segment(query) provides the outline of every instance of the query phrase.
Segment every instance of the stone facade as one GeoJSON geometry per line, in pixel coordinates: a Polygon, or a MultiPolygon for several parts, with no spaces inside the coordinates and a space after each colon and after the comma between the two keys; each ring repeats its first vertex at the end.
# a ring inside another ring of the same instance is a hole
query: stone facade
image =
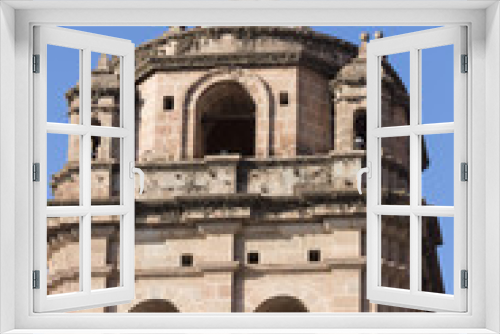
{"type": "MultiPolygon", "coordinates": [[[[130,304],[90,310],[84,312],[333,312],[409,311],[369,303],[366,299],[366,212],[365,195],[357,194],[355,174],[365,164],[366,118],[366,35],[362,35],[361,47],[302,27],[198,27],[193,29],[173,28],[158,38],[136,48],[136,165],[146,173],[144,194],[136,196],[136,299],[130,304]]],[[[48,230],[49,268],[49,293],[77,291],[78,284],[78,218],[50,218],[48,230]]],[[[99,288],[119,286],[119,217],[95,217],[92,223],[92,287],[99,288]]],[[[92,142],[92,204],[115,204],[119,202],[119,141],[111,138],[94,138],[92,142]]],[[[92,77],[92,125],[119,126],[119,58],[103,55],[92,77]]],[[[405,288],[409,281],[409,229],[396,218],[390,218],[383,233],[383,285],[405,288]]],[[[382,142],[383,198],[389,204],[404,204],[408,199],[409,143],[403,140],[382,142]]],[[[408,122],[409,98],[403,83],[388,62],[383,61],[383,123],[402,126],[408,122]]],[[[73,205],[78,202],[79,137],[71,136],[67,164],[51,179],[54,198],[48,205],[73,205]]],[[[429,291],[444,292],[437,254],[441,238],[437,221],[430,219],[424,232],[425,247],[423,285],[429,291]]],[[[79,123],[78,84],[66,94],[72,123],[79,123]]],[[[424,149],[423,169],[428,163],[424,149]]]]}

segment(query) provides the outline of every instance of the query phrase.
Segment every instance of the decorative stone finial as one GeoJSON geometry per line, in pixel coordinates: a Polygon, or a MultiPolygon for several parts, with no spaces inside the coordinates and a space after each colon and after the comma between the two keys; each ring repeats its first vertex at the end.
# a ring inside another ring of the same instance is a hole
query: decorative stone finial
{"type": "Polygon", "coordinates": [[[370,38],[370,36],[368,32],[363,32],[360,34],[360,38],[361,42],[368,42],[370,38]]]}
{"type": "Polygon", "coordinates": [[[115,74],[120,74],[120,58],[118,56],[112,55],[111,59],[111,63],[113,67],[112,69],[115,74]]]}
{"type": "Polygon", "coordinates": [[[175,33],[185,31],[187,30],[187,27],[185,26],[169,26],[169,31],[175,33]]]}
{"type": "Polygon", "coordinates": [[[361,43],[358,50],[358,57],[361,58],[365,58],[366,56],[367,43],[369,42],[370,36],[368,32],[362,32],[360,35],[360,39],[361,43]]]}
{"type": "Polygon", "coordinates": [[[98,61],[97,68],[96,70],[100,72],[106,72],[110,71],[111,67],[111,61],[109,57],[105,53],[101,53],[100,57],[98,61]]]}

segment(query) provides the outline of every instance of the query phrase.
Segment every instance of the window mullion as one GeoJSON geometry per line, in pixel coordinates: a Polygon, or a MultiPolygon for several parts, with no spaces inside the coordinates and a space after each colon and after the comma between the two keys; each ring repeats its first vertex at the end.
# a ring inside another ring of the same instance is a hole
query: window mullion
{"type": "MultiPolygon", "coordinates": [[[[410,125],[413,130],[418,125],[419,121],[420,91],[420,74],[419,53],[419,49],[412,49],[410,53],[410,125]]],[[[420,243],[418,239],[419,222],[419,218],[413,211],[410,217],[410,290],[413,294],[418,291],[419,273],[420,264],[419,255],[420,243]]],[[[420,193],[420,183],[419,181],[421,169],[419,163],[419,136],[412,131],[410,135],[410,205],[412,208],[417,207],[420,193]]]]}
{"type": "MultiPolygon", "coordinates": [[[[82,119],[82,125],[87,129],[86,133],[82,136],[81,165],[81,175],[82,203],[84,207],[90,209],[91,201],[91,135],[89,130],[91,123],[91,51],[88,49],[84,49],[82,55],[82,69],[80,87],[81,91],[82,107],[80,115],[82,119]]],[[[89,211],[82,217],[82,234],[80,240],[81,264],[81,268],[80,272],[83,290],[85,292],[90,293],[91,285],[91,216],[89,211]]]]}

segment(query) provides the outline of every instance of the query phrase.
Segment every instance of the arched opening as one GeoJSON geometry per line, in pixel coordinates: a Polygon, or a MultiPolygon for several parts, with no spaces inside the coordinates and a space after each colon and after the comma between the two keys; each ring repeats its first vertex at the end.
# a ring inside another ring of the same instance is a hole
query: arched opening
{"type": "Polygon", "coordinates": [[[180,311],[174,306],[174,304],[169,301],[161,299],[152,299],[145,301],[138,304],[128,311],[131,313],[173,313],[180,311]]]}
{"type": "Polygon", "coordinates": [[[256,107],[252,98],[246,89],[240,83],[229,81],[225,81],[213,85],[200,97],[197,103],[197,109],[198,121],[195,142],[195,151],[197,157],[203,157],[207,155],[235,154],[239,154],[243,156],[255,156],[256,129],[256,107]]]}
{"type": "Polygon", "coordinates": [[[281,313],[286,312],[308,312],[308,310],[302,302],[298,299],[294,297],[286,296],[276,296],[266,300],[257,307],[254,312],[277,312],[281,313]]]}
{"type": "MultiPolygon", "coordinates": [[[[98,151],[101,144],[101,137],[97,136],[92,136],[91,139],[91,159],[95,161],[98,157],[98,151]]],[[[94,126],[101,126],[101,123],[97,117],[92,117],[91,120],[91,125],[94,126]]]]}
{"type": "Polygon", "coordinates": [[[360,109],[355,112],[353,120],[353,150],[366,150],[366,109],[360,109]]]}

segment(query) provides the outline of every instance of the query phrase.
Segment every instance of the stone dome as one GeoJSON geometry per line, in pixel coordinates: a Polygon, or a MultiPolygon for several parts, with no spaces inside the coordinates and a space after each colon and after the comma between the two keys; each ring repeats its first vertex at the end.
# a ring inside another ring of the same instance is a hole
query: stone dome
{"type": "Polygon", "coordinates": [[[232,26],[230,27],[198,27],[190,29],[170,29],[157,38],[142,44],[136,48],[137,80],[142,81],[155,71],[172,71],[188,69],[204,69],[220,67],[244,67],[306,66],[331,78],[351,59],[358,54],[357,46],[344,40],[303,27],[282,27],[232,26]]]}

